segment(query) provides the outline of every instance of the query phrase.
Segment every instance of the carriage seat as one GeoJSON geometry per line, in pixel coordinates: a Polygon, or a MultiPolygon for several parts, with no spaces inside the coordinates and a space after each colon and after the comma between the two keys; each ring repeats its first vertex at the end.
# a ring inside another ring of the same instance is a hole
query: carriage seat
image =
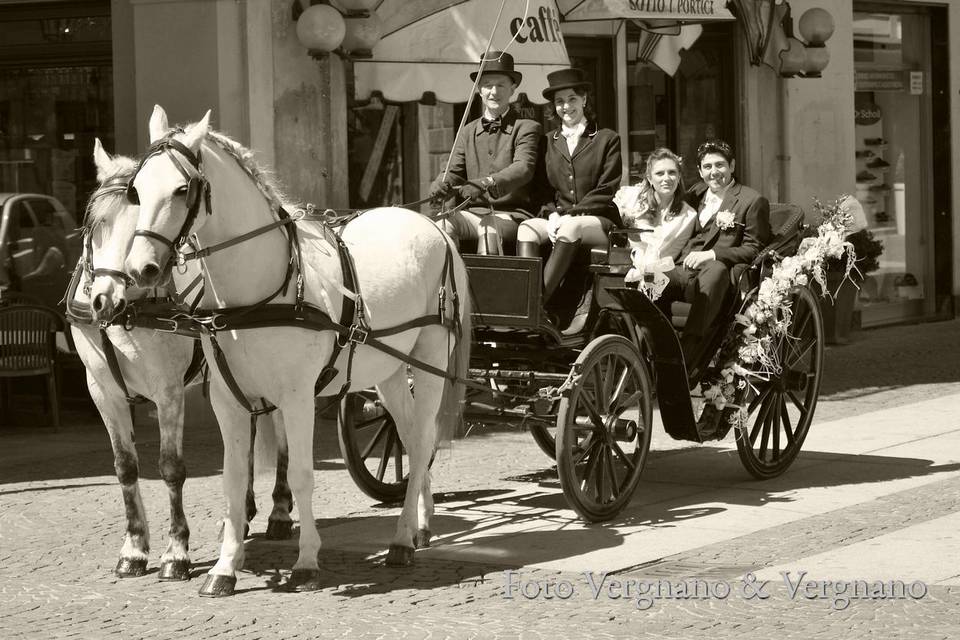
{"type": "MultiPolygon", "coordinates": [[[[773,237],[770,243],[762,249],[752,264],[736,264],[731,271],[731,280],[739,294],[735,301],[739,302],[744,296],[757,286],[769,267],[772,258],[790,256],[795,254],[799,246],[804,226],[804,212],[798,205],[786,203],[770,203],[770,221],[773,237]]],[[[630,258],[630,246],[616,246],[620,240],[616,234],[612,234],[610,246],[594,248],[591,253],[591,262],[594,266],[594,270],[601,270],[606,274],[625,275],[632,265],[630,258]]],[[[671,319],[675,328],[681,329],[685,326],[691,304],[684,302],[674,302],[671,306],[671,319]]]]}

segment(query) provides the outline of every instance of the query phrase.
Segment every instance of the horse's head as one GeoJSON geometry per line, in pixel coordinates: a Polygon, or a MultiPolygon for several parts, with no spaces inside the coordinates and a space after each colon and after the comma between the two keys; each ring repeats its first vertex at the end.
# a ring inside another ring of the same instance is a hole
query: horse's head
{"type": "Polygon", "coordinates": [[[127,272],[139,286],[152,287],[169,278],[176,254],[189,236],[203,224],[205,216],[199,216],[198,212],[204,207],[208,186],[201,169],[200,147],[209,129],[209,110],[201,121],[188,126],[183,130],[170,130],[165,111],[156,105],[149,123],[151,146],[135,170],[128,192],[129,202],[139,204],[139,217],[125,265],[127,272]]]}
{"type": "Polygon", "coordinates": [[[109,156],[97,138],[94,147],[94,157],[99,185],[89,200],[83,227],[84,241],[83,263],[85,287],[89,287],[89,296],[92,314],[95,322],[109,321],[126,307],[126,287],[128,280],[124,270],[124,260],[134,232],[139,208],[129,203],[125,197],[126,185],[136,166],[136,160],[123,156],[109,156]]]}

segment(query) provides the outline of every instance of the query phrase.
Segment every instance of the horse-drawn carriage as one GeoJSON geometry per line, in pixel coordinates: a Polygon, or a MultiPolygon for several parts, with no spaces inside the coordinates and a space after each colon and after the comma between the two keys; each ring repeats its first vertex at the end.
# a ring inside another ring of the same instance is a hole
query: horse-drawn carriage
{"type": "MultiPolygon", "coordinates": [[[[589,261],[591,308],[582,329],[566,336],[540,315],[541,263],[539,258],[465,255],[473,301],[474,342],[469,376],[476,383],[468,389],[466,421],[503,422],[526,426],[541,449],[556,460],[560,482],[570,506],[587,521],[609,520],[628,504],[640,478],[651,442],[654,402],[658,404],[664,427],[673,438],[698,442],[722,438],[729,432],[731,412],[716,412],[697,420],[691,395],[699,385],[705,362],[691,373],[684,362],[677,331],[682,327],[689,305],[674,302],[671,320],[642,292],[623,283],[630,265],[625,231],[612,234],[609,248],[592,250],[589,261]]],[[[789,327],[776,347],[781,351],[781,372],[743,388],[738,395],[747,416],[734,435],[744,467],[756,478],[771,478],[787,470],[799,452],[815,411],[822,369],[823,333],[819,305],[808,287],[795,287],[790,293],[789,327]]],[[[372,391],[347,396],[340,410],[339,431],[342,452],[353,479],[369,496],[386,501],[400,499],[404,490],[404,452],[391,418],[372,391]]],[[[734,318],[755,300],[759,283],[773,258],[793,255],[800,241],[804,213],[795,205],[774,205],[770,213],[775,237],[752,264],[733,269],[734,287],[704,352],[715,355],[734,325],[734,318]]]]}
{"type": "MultiPolygon", "coordinates": [[[[355,216],[342,230],[289,212],[269,179],[237,142],[208,130],[208,117],[184,129],[171,129],[159,107],[149,121],[153,144],[139,162],[102,161],[116,173],[88,229],[85,256],[78,268],[86,285],[70,289],[73,302],[90,307],[92,321],[117,332],[141,332],[111,359],[107,330],[85,336],[81,355],[91,372],[91,388],[115,444],[115,458],[130,517],[117,574],[142,575],[147,553],[130,418],[124,409],[133,392],[153,391],[164,435],[161,470],[170,488],[174,522],[161,576],[189,578],[185,523],[178,496],[185,474],[178,452],[183,420],[183,373],[189,369],[192,342],[170,342],[163,336],[201,336],[211,375],[210,394],[224,440],[224,484],[228,508],[219,560],[210,571],[200,595],[230,595],[243,562],[245,529],[250,518],[251,434],[259,416],[277,409],[278,484],[271,528],[290,534],[290,492],[300,512],[299,555],[289,582],[294,589],[315,590],[321,586],[317,557],[320,541],[312,511],[315,379],[327,395],[344,394],[339,413],[340,445],[350,473],[365,493],[382,500],[405,501],[386,563],[399,566],[412,564],[414,548],[429,545],[433,504],[428,471],[432,454],[460,415],[462,387],[468,385],[467,420],[524,422],[544,451],[556,458],[561,485],[570,505],[589,522],[611,519],[627,505],[640,478],[650,445],[655,399],[670,436],[697,441],[723,437],[734,422],[723,407],[696,418],[690,392],[700,376],[688,374],[674,326],[644,293],[623,284],[629,261],[625,238],[612,233],[610,247],[592,252],[589,268],[592,303],[583,328],[566,336],[540,315],[541,259],[457,255],[449,238],[422,215],[400,208],[383,208],[355,216]],[[145,312],[142,304],[123,305],[126,287],[155,296],[174,271],[199,263],[205,288],[201,303],[183,306],[186,291],[169,293],[172,307],[145,312]],[[154,374],[157,364],[167,370],[161,380],[154,374]]],[[[774,316],[782,330],[767,347],[775,362],[737,390],[737,447],[749,472],[760,478],[781,474],[797,456],[814,413],[822,368],[822,324],[816,300],[805,286],[792,286],[774,316]]],[[[740,317],[749,315],[769,259],[797,251],[803,213],[788,205],[773,210],[775,238],[754,263],[734,272],[736,287],[705,351],[720,349],[740,317]]]]}

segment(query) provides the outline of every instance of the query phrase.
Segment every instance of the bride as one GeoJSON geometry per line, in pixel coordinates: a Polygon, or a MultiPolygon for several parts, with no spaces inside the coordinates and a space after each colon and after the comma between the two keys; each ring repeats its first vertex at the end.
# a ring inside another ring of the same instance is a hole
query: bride
{"type": "Polygon", "coordinates": [[[673,267],[687,241],[693,233],[697,214],[696,210],[683,200],[684,189],[680,157],[667,148],[658,148],[648,156],[643,180],[637,185],[621,188],[613,199],[619,208],[625,227],[651,230],[636,239],[631,239],[633,268],[626,278],[626,282],[641,282],[642,286],[653,299],[657,298],[666,284],[666,277],[662,274],[673,267]]]}

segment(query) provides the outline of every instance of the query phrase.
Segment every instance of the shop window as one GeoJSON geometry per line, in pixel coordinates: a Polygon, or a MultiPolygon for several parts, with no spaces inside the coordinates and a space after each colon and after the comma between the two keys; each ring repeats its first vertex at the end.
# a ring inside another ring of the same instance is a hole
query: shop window
{"type": "Polygon", "coordinates": [[[109,150],[113,148],[113,99],[111,49],[110,3],[93,1],[81,3],[39,3],[0,6],[0,191],[38,193],[55,197],[74,218],[83,210],[86,199],[96,186],[95,169],[91,161],[94,139],[98,136],[109,150]]]}
{"type": "Polygon", "coordinates": [[[861,7],[875,10],[854,12],[855,128],[856,195],[864,209],[870,233],[884,244],[878,268],[867,275],[858,292],[863,323],[866,327],[935,313],[933,298],[933,259],[932,245],[934,177],[932,166],[933,137],[930,94],[931,62],[930,18],[922,11],[883,11],[886,5],[861,7]]]}
{"type": "MultiPolygon", "coordinates": [[[[736,105],[733,60],[733,28],[731,24],[704,25],[704,31],[691,49],[682,53],[679,68],[672,78],[652,63],[628,58],[627,72],[628,90],[628,137],[626,151],[629,155],[630,183],[634,184],[641,179],[647,155],[658,147],[668,147],[684,158],[683,172],[685,183],[689,186],[699,180],[696,164],[696,147],[705,140],[720,138],[735,145],[734,109],[736,105]]],[[[628,30],[628,52],[642,52],[641,41],[646,34],[632,24],[628,30]]]]}

